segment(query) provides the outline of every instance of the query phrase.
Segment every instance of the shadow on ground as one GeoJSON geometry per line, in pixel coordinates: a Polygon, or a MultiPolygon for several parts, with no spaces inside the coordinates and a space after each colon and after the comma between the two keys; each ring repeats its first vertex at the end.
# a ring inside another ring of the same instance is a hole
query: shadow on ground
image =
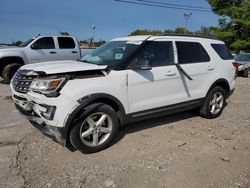
{"type": "Polygon", "coordinates": [[[112,145],[114,145],[120,142],[126,135],[144,130],[153,128],[161,126],[168,126],[172,123],[188,119],[192,118],[198,115],[194,112],[196,111],[186,111],[188,112],[184,112],[173,114],[160,117],[146,120],[140,121],[126,125],[120,128],[119,132],[118,132],[112,145]]]}

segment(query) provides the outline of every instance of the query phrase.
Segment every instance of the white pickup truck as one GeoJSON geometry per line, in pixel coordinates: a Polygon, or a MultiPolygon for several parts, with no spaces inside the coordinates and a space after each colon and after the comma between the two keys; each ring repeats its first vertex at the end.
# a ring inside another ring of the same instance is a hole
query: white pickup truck
{"type": "MultiPolygon", "coordinates": [[[[0,49],[0,77],[2,77],[4,83],[9,83],[11,79],[14,74],[22,65],[26,64],[49,61],[66,60],[75,60],[79,59],[83,54],[84,56],[85,51],[81,52],[77,41],[75,37],[67,36],[39,36],[31,39],[25,42],[18,47],[4,48],[0,49]]],[[[87,49],[86,53],[90,52],[93,49],[87,49]]]]}

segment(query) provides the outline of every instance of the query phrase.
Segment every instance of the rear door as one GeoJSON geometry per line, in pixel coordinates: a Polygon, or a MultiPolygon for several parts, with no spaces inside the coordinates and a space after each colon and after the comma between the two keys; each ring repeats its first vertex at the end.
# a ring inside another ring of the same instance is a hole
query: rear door
{"type": "Polygon", "coordinates": [[[71,37],[57,37],[59,50],[58,51],[59,59],[62,60],[76,60],[80,58],[80,50],[76,40],[75,40],[71,37]]]}
{"type": "Polygon", "coordinates": [[[27,57],[29,63],[34,63],[38,62],[51,61],[58,60],[58,54],[55,46],[55,42],[53,37],[41,37],[35,41],[28,47],[25,49],[26,51],[25,53],[27,57]]]}
{"type": "Polygon", "coordinates": [[[210,57],[201,43],[197,42],[185,41],[176,41],[175,43],[176,45],[178,57],[178,62],[183,69],[192,79],[192,80],[188,79],[182,72],[181,74],[181,78],[183,82],[188,93],[189,97],[190,100],[195,99],[204,98],[209,87],[210,81],[214,79],[215,66],[211,60],[210,57]]]}

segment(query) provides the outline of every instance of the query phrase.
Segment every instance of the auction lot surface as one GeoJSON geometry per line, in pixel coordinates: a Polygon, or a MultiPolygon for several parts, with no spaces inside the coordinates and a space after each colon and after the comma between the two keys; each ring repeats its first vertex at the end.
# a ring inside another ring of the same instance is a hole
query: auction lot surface
{"type": "Polygon", "coordinates": [[[123,188],[158,187],[162,188],[189,187],[221,187],[225,188],[244,187],[250,187],[250,78],[238,78],[235,94],[229,100],[223,114],[219,118],[212,120],[203,119],[192,112],[180,113],[129,125],[122,128],[113,146],[99,153],[88,155],[77,152],[71,152],[43,135],[18,114],[14,107],[10,94],[9,86],[0,84],[0,187],[25,187],[29,188],[40,187],[112,187],[123,188]]]}

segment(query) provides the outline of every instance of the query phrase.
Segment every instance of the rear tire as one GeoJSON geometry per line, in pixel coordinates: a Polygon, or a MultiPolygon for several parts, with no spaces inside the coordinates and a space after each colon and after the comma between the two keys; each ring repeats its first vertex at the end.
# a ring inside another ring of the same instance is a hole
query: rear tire
{"type": "Polygon", "coordinates": [[[17,63],[13,63],[13,64],[6,65],[3,70],[2,72],[2,76],[3,80],[2,83],[7,84],[9,84],[11,79],[14,75],[17,70],[21,67],[21,65],[17,63]]]}
{"type": "Polygon", "coordinates": [[[220,86],[216,86],[212,89],[211,89],[206,97],[205,101],[201,108],[199,112],[200,116],[208,119],[212,119],[217,117],[220,116],[225,106],[226,94],[225,90],[221,87],[220,86]]]}
{"type": "Polygon", "coordinates": [[[83,118],[80,119],[72,129],[70,133],[70,141],[73,146],[77,149],[83,153],[92,153],[100,151],[110,146],[118,130],[119,124],[117,113],[113,109],[113,108],[105,104],[99,103],[97,104],[93,104],[87,107],[83,114],[83,118]]]}
{"type": "Polygon", "coordinates": [[[250,71],[250,69],[248,68],[246,69],[245,69],[243,73],[243,77],[249,77],[250,71]]]}

